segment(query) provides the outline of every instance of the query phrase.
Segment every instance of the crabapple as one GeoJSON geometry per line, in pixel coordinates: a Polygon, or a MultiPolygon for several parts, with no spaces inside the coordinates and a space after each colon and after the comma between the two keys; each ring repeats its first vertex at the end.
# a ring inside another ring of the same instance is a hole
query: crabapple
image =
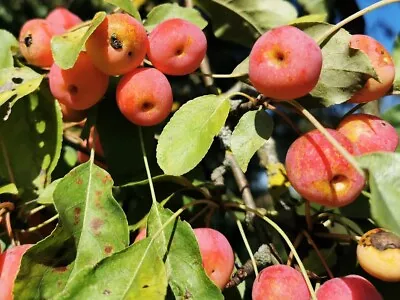
{"type": "Polygon", "coordinates": [[[86,118],[87,112],[83,110],[75,110],[61,103],[59,103],[60,105],[63,117],[63,121],[66,122],[80,122],[84,120],[86,118]]]}
{"type": "Polygon", "coordinates": [[[194,232],[199,246],[202,259],[202,263],[206,273],[213,282],[217,286],[222,290],[228,282],[232,273],[234,266],[234,254],[231,245],[224,235],[218,231],[210,228],[195,228],[194,232]]]}
{"type": "Polygon", "coordinates": [[[85,52],[81,52],[75,64],[71,69],[63,70],[54,63],[52,66],[48,75],[51,93],[61,103],[72,109],[79,110],[84,110],[91,107],[101,100],[107,89],[109,81],[109,77],[94,66],[89,56],[85,52]]]}
{"type": "Polygon", "coordinates": [[[344,277],[338,278],[334,278],[327,281],[318,289],[316,295],[318,300],[332,300],[336,299],[345,300],[384,300],[380,294],[374,286],[366,279],[358,275],[349,275],[344,277]]]}
{"type": "Polygon", "coordinates": [[[168,116],[171,111],[173,100],[172,89],[165,75],[155,68],[139,68],[123,76],[118,85],[116,94],[117,104],[121,112],[128,120],[137,125],[144,126],[150,126],[158,124],[164,120],[168,116]]]}
{"type": "Polygon", "coordinates": [[[390,89],[393,83],[395,76],[395,68],[394,63],[390,55],[383,45],[371,37],[364,35],[354,35],[351,37],[350,46],[353,48],[358,49],[365,53],[369,58],[379,78],[380,82],[372,78],[369,78],[363,88],[353,95],[349,102],[356,103],[369,102],[377,99],[385,95],[390,89]]]}
{"type": "Polygon", "coordinates": [[[19,38],[19,46],[21,53],[27,61],[28,63],[39,67],[46,68],[50,67],[53,63],[53,58],[51,50],[50,42],[52,37],[56,34],[60,34],[65,31],[63,28],[57,25],[53,25],[49,23],[43,19],[31,19],[24,24],[20,31],[19,38]]]}
{"type": "Polygon", "coordinates": [[[13,300],[13,292],[14,282],[18,274],[23,254],[33,245],[31,244],[26,244],[24,245],[16,246],[7,250],[0,255],[0,299],[5,300],[13,300]]]}
{"type": "MultiPolygon", "coordinates": [[[[99,135],[95,127],[91,127],[88,140],[83,141],[82,146],[87,148],[90,149],[94,148],[95,152],[95,154],[99,156],[104,157],[104,152],[101,143],[99,135]]],[[[81,152],[83,151],[78,151],[77,155],[77,159],[79,163],[84,163],[88,161],[90,157],[85,153],[81,152]]],[[[105,169],[108,167],[103,163],[96,160],[95,159],[95,164],[105,169]]]]}
{"type": "Polygon", "coordinates": [[[62,7],[58,7],[51,11],[46,18],[47,21],[53,25],[59,26],[65,29],[66,30],[79,24],[83,21],[76,15],[67,9],[62,7]]]}
{"type": "Polygon", "coordinates": [[[353,114],[346,117],[341,121],[337,128],[337,130],[349,139],[357,147],[359,154],[363,154],[380,151],[394,152],[396,149],[399,141],[399,137],[395,129],[391,124],[380,118],[373,115],[365,114],[353,114]]]}
{"type": "Polygon", "coordinates": [[[205,36],[201,29],[195,25],[183,19],[176,18],[165,21],[159,24],[149,35],[149,47],[148,56],[153,65],[162,72],[169,75],[186,75],[195,71],[199,66],[205,56],[207,48],[207,41],[205,36]]]}
{"type": "Polygon", "coordinates": [[[266,96],[278,100],[290,100],[304,96],[308,93],[316,86],[321,72],[322,64],[322,52],[318,45],[312,38],[302,31],[292,26],[281,26],[268,31],[259,38],[254,45],[251,51],[249,59],[249,77],[251,82],[257,90],[266,96]]]}
{"type": "Polygon", "coordinates": [[[135,239],[134,242],[135,243],[146,238],[146,232],[147,234],[146,228],[141,228],[143,229],[140,229],[138,234],[135,239]]]}
{"type": "Polygon", "coordinates": [[[262,270],[254,281],[252,291],[252,300],[281,299],[292,300],[310,300],[310,293],[306,283],[301,273],[291,267],[284,265],[273,265],[262,270]]]}
{"type": "Polygon", "coordinates": [[[400,282],[400,237],[391,232],[381,228],[377,228],[371,230],[364,234],[358,243],[357,250],[357,258],[362,268],[371,275],[381,280],[391,282],[400,282]]]}
{"type": "MultiPolygon", "coordinates": [[[[289,180],[297,192],[309,201],[332,207],[340,207],[348,204],[354,201],[358,196],[363,188],[365,183],[364,179],[322,134],[317,130],[312,130],[297,139],[290,147],[287,153],[286,160],[287,175],[289,180]]],[[[336,130],[327,129],[330,134],[348,151],[352,154],[357,154],[356,149],[348,139],[336,130]]]]}
{"type": "Polygon", "coordinates": [[[147,52],[149,43],[146,31],[143,25],[138,21],[129,15],[120,13],[116,13],[107,16],[105,20],[100,24],[86,42],[86,48],[87,52],[92,59],[94,64],[105,73],[111,75],[119,75],[127,73],[138,67],[142,62],[147,52]]]}

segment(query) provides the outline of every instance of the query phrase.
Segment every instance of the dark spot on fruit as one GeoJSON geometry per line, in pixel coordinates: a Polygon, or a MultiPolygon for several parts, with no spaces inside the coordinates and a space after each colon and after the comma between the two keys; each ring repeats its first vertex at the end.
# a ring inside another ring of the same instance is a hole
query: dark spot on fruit
{"type": "Polygon", "coordinates": [[[279,61],[284,61],[285,59],[285,55],[284,53],[280,51],[276,51],[275,54],[275,58],[279,61]]]}
{"type": "Polygon", "coordinates": [[[18,77],[14,77],[10,80],[12,80],[12,82],[16,84],[20,84],[24,81],[23,78],[18,77]]]}
{"type": "Polygon", "coordinates": [[[111,246],[105,246],[104,250],[106,254],[111,254],[113,250],[113,247],[111,246]]]}
{"type": "Polygon", "coordinates": [[[100,233],[99,230],[104,223],[104,221],[98,218],[94,218],[90,223],[91,228],[96,236],[97,235],[100,233]]]}
{"type": "Polygon", "coordinates": [[[75,85],[72,84],[68,86],[68,90],[72,95],[76,95],[78,92],[78,87],[75,85]]]}
{"type": "Polygon", "coordinates": [[[376,233],[371,236],[371,242],[372,246],[381,251],[388,249],[400,249],[400,237],[394,234],[394,233],[383,231],[381,231],[376,233]]]}
{"type": "Polygon", "coordinates": [[[31,34],[27,34],[29,35],[24,38],[24,43],[26,47],[30,47],[32,45],[33,41],[32,35],[31,34]]]}
{"type": "Polygon", "coordinates": [[[79,224],[80,218],[81,208],[77,207],[75,207],[74,210],[74,225],[75,225],[79,224]]]}
{"type": "Polygon", "coordinates": [[[82,178],[78,177],[76,180],[76,184],[81,185],[83,182],[82,178]]]}
{"type": "Polygon", "coordinates": [[[110,295],[111,293],[111,291],[107,289],[106,288],[103,292],[104,295],[110,295]]]}
{"type": "Polygon", "coordinates": [[[154,108],[154,104],[150,102],[144,102],[141,107],[141,109],[143,112],[147,112],[154,108]]]}
{"type": "Polygon", "coordinates": [[[215,272],[215,269],[214,269],[210,272],[213,273],[215,272]]]}
{"type": "Polygon", "coordinates": [[[150,286],[148,285],[143,285],[142,288],[148,288],[150,286]]]}
{"type": "Polygon", "coordinates": [[[113,49],[118,50],[123,48],[123,44],[122,41],[119,40],[115,33],[114,32],[111,36],[110,40],[110,44],[113,49]]]}
{"type": "Polygon", "coordinates": [[[381,122],[382,127],[383,126],[386,126],[386,123],[385,122],[381,122]]]}
{"type": "Polygon", "coordinates": [[[133,51],[129,51],[127,55],[130,57],[131,57],[133,53],[131,52],[133,51]]]}

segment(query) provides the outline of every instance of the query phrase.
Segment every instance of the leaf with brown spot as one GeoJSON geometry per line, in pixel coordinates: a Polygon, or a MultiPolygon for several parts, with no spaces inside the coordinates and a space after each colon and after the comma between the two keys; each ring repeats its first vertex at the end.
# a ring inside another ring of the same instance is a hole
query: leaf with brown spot
{"type": "Polygon", "coordinates": [[[161,300],[165,299],[167,288],[167,277],[165,267],[162,260],[157,254],[154,243],[151,239],[144,239],[120,252],[104,259],[93,268],[88,268],[84,269],[75,276],[69,285],[62,294],[58,295],[56,299],[79,299],[92,300],[106,299],[110,300],[131,299],[142,299],[161,300]]]}
{"type": "Polygon", "coordinates": [[[128,226],[125,214],[120,206],[114,198],[112,192],[113,181],[108,173],[94,164],[90,160],[88,162],[77,167],[63,178],[58,184],[54,194],[54,204],[60,216],[60,220],[66,230],[70,233],[74,240],[77,253],[74,267],[71,273],[71,278],[81,270],[87,267],[93,266],[112,253],[104,250],[106,247],[110,247],[116,252],[120,251],[127,247],[129,242],[129,237],[128,226]]]}

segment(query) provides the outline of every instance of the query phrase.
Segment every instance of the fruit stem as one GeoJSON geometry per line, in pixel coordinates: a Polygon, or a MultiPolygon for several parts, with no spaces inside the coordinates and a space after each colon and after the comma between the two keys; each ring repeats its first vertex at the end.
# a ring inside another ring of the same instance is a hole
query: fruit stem
{"type": "Polygon", "coordinates": [[[295,248],[286,234],[276,223],[267,217],[265,216],[257,210],[242,204],[232,203],[227,203],[226,202],[225,207],[233,207],[238,208],[245,211],[249,211],[261,218],[276,230],[282,237],[285,241],[292,252],[297,262],[310,292],[312,300],[317,300],[316,296],[309,278],[308,277],[307,272],[295,248]]]}
{"type": "Polygon", "coordinates": [[[364,179],[365,177],[364,171],[359,167],[359,166],[356,160],[353,155],[352,155],[329,133],[313,115],[296,101],[295,102],[294,100],[289,102],[305,116],[325,137],[336,149],[356,170],[364,179]]]}
{"type": "Polygon", "coordinates": [[[258,271],[257,264],[251,249],[246,236],[242,225],[240,221],[241,220],[236,219],[236,223],[238,227],[239,231],[241,235],[246,248],[251,260],[256,277],[257,275],[258,277],[258,271]]]}
{"type": "Polygon", "coordinates": [[[399,2],[400,2],[400,0],[383,0],[375,3],[357,12],[341,21],[332,27],[321,36],[317,41],[318,45],[324,42],[327,38],[336,32],[345,25],[354,20],[378,8],[392,3],[399,2]]]}
{"type": "Polygon", "coordinates": [[[158,205],[156,198],[155,192],[152,179],[151,173],[148,161],[145,147],[144,143],[142,127],[140,126],[138,126],[140,142],[141,149],[142,151],[143,159],[149,184],[152,200],[153,205],[158,205]]]}
{"type": "Polygon", "coordinates": [[[341,119],[342,120],[348,116],[352,114],[365,105],[367,103],[360,103],[356,105],[352,108],[344,115],[343,116],[341,119]]]}
{"type": "Polygon", "coordinates": [[[264,104],[265,108],[270,110],[274,112],[280,116],[298,135],[302,135],[302,133],[298,128],[284,112],[278,109],[274,106],[270,104],[265,102],[264,104]]]}

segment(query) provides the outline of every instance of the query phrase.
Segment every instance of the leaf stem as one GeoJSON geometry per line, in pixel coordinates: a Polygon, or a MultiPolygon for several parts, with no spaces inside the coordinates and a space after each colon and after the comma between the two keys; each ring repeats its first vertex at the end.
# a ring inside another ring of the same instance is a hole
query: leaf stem
{"type": "Polygon", "coordinates": [[[152,200],[153,205],[158,205],[152,179],[151,173],[148,161],[145,147],[144,142],[143,136],[142,127],[138,126],[140,142],[143,158],[143,159],[149,184],[152,200]]]}
{"type": "Polygon", "coordinates": [[[29,232],[33,232],[40,229],[41,228],[45,226],[58,219],[59,215],[57,214],[42,223],[38,224],[37,226],[28,228],[29,229],[25,229],[18,231],[21,233],[29,232]]]}
{"type": "Polygon", "coordinates": [[[276,230],[282,237],[285,241],[292,252],[297,262],[310,292],[312,300],[317,300],[316,296],[309,278],[308,277],[307,272],[295,248],[286,234],[276,223],[267,217],[262,214],[257,210],[242,204],[232,203],[227,203],[226,202],[225,207],[233,207],[238,208],[245,211],[249,211],[261,218],[276,230]]]}
{"type": "Polygon", "coordinates": [[[324,42],[326,38],[327,38],[333,34],[345,25],[354,20],[378,8],[392,3],[399,2],[400,2],[400,0],[383,0],[375,3],[357,12],[341,21],[332,27],[321,36],[317,41],[318,45],[324,42]]]}
{"type": "Polygon", "coordinates": [[[256,277],[258,276],[258,270],[256,261],[249,244],[246,236],[242,225],[240,221],[241,220],[236,219],[236,223],[242,238],[246,248],[251,260],[254,270],[256,277]]]}
{"type": "Polygon", "coordinates": [[[334,138],[310,112],[300,105],[297,101],[294,100],[289,102],[291,104],[301,112],[325,137],[336,149],[355,169],[364,179],[365,175],[363,170],[361,169],[353,155],[352,155],[334,138]]]}

